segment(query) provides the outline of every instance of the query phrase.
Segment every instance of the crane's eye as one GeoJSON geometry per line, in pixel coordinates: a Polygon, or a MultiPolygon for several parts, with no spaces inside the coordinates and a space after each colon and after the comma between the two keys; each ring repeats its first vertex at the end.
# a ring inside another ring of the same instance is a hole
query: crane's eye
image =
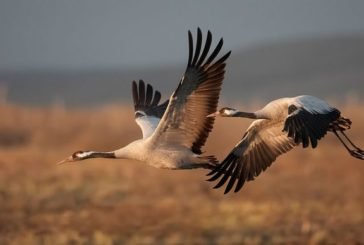
{"type": "Polygon", "coordinates": [[[83,151],[77,151],[72,154],[72,158],[78,158],[78,155],[83,153],[83,151]]]}
{"type": "Polygon", "coordinates": [[[228,108],[225,107],[221,109],[220,112],[221,114],[225,113],[225,112],[228,108]]]}
{"type": "Polygon", "coordinates": [[[235,114],[236,114],[237,110],[232,108],[225,108],[224,113],[226,115],[231,116],[235,114]]]}
{"type": "Polygon", "coordinates": [[[89,152],[85,151],[76,151],[76,152],[72,154],[72,158],[75,159],[80,159],[84,158],[89,155],[89,152]]]}
{"type": "Polygon", "coordinates": [[[228,114],[232,109],[227,107],[223,107],[225,108],[222,108],[221,113],[223,113],[228,114]]]}

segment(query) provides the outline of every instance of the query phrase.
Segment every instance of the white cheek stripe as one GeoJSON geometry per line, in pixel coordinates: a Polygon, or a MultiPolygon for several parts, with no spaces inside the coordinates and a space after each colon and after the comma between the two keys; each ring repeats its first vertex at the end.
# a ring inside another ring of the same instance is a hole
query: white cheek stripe
{"type": "Polygon", "coordinates": [[[84,153],[79,153],[78,152],[77,157],[82,158],[86,157],[92,154],[94,152],[82,152],[84,153]]]}
{"type": "Polygon", "coordinates": [[[233,109],[235,110],[230,109],[232,110],[225,110],[226,115],[230,115],[229,116],[233,115],[237,113],[237,110],[233,109]]]}

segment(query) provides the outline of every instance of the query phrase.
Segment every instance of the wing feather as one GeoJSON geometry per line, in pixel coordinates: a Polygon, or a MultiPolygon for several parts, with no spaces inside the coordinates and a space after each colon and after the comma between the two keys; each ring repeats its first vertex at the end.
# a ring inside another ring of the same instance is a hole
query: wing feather
{"type": "Polygon", "coordinates": [[[225,61],[230,56],[230,51],[213,64],[211,64],[217,56],[223,45],[223,40],[221,39],[205,63],[204,60],[208,55],[211,44],[211,33],[208,31],[206,41],[201,56],[200,56],[202,44],[202,34],[199,28],[197,32],[196,51],[193,50],[193,40],[191,32],[188,32],[189,44],[189,51],[188,64],[186,70],[175,91],[170,98],[170,102],[164,115],[152,137],[151,144],[177,144],[188,148],[197,154],[201,154],[201,147],[204,145],[209,133],[212,129],[215,118],[207,118],[206,116],[216,111],[221,87],[225,72],[225,61]]]}
{"type": "Polygon", "coordinates": [[[329,107],[324,111],[317,111],[307,108],[303,105],[299,107],[294,105],[290,105],[288,110],[289,114],[285,121],[283,129],[284,131],[288,132],[288,136],[293,138],[297,144],[301,143],[304,148],[308,147],[311,143],[312,148],[316,147],[320,139],[325,136],[330,127],[331,123],[338,119],[340,117],[340,113],[337,109],[329,107]]]}
{"type": "Polygon", "coordinates": [[[160,91],[154,91],[153,87],[149,84],[146,85],[146,91],[145,88],[145,84],[143,80],[139,80],[139,83],[133,80],[132,87],[132,92],[134,104],[135,115],[135,119],[137,123],[140,127],[143,134],[143,138],[149,137],[154,131],[159,123],[160,119],[163,115],[166,109],[168,104],[168,100],[161,104],[159,104],[161,97],[160,91]]]}
{"type": "Polygon", "coordinates": [[[235,192],[239,191],[243,186],[245,182],[253,180],[269,167],[275,160],[278,156],[291,150],[296,144],[292,138],[288,137],[287,133],[282,131],[283,122],[271,122],[267,120],[256,120],[251,125],[244,136],[216,169],[212,170],[208,175],[213,175],[208,181],[214,181],[223,176],[214,188],[218,188],[222,186],[227,182],[227,185],[224,192],[226,194],[235,186],[235,192]],[[234,168],[233,172],[229,171],[234,168]]]}
{"type": "Polygon", "coordinates": [[[153,89],[151,85],[149,84],[147,84],[147,92],[145,104],[147,105],[151,105],[151,101],[153,96],[153,89]]]}

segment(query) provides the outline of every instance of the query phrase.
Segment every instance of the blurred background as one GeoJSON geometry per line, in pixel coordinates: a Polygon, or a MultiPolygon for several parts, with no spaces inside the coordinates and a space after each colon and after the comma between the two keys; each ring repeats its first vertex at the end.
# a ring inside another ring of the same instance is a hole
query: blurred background
{"type": "MultiPolygon", "coordinates": [[[[133,120],[131,92],[131,81],[141,79],[152,84],[167,98],[176,86],[185,69],[188,55],[187,30],[195,34],[198,26],[205,32],[211,30],[215,44],[220,37],[224,38],[224,51],[233,50],[228,62],[220,104],[253,110],[275,98],[305,94],[314,95],[326,99],[354,121],[353,128],[349,134],[360,146],[364,146],[363,115],[364,83],[364,2],[351,0],[344,1],[318,0],[294,1],[289,0],[271,1],[111,1],[81,0],[77,1],[1,0],[0,6],[0,244],[143,244],[158,243],[162,244],[297,243],[364,243],[362,231],[364,227],[364,164],[350,157],[332,135],[327,135],[316,150],[298,148],[279,158],[271,168],[237,194],[224,196],[220,190],[212,190],[212,185],[205,181],[205,171],[170,171],[154,169],[136,162],[93,160],[75,165],[57,167],[53,164],[79,149],[111,150],[120,147],[142,135],[133,120]]],[[[217,121],[205,149],[222,159],[239,139],[250,122],[246,120],[222,119],[217,121]]]]}

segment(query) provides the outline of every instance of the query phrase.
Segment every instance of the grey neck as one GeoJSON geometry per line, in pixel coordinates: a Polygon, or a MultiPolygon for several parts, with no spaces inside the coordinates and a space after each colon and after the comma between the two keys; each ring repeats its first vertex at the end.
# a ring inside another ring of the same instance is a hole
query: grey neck
{"type": "Polygon", "coordinates": [[[247,118],[256,119],[257,117],[255,113],[247,112],[242,112],[241,111],[237,112],[234,116],[235,117],[242,117],[247,118]]]}
{"type": "Polygon", "coordinates": [[[115,153],[113,152],[92,152],[89,156],[88,158],[116,158],[115,153]]]}

